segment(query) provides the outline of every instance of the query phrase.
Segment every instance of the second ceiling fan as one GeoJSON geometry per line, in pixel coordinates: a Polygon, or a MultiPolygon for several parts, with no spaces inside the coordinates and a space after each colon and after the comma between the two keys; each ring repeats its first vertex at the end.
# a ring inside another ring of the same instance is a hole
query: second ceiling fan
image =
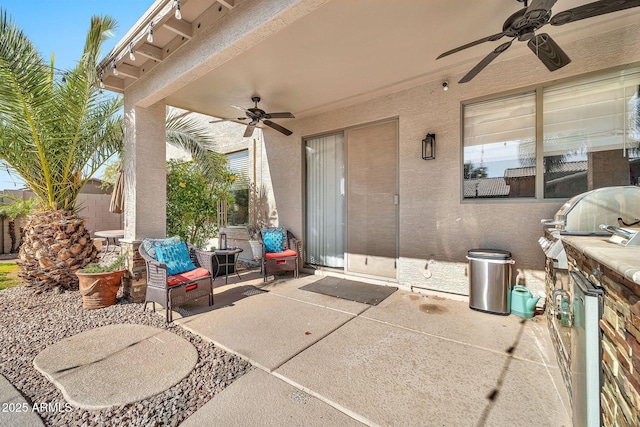
{"type": "Polygon", "coordinates": [[[266,125],[288,136],[293,132],[278,124],[271,121],[270,119],[285,118],[296,118],[293,114],[289,112],[268,113],[257,107],[261,99],[259,96],[254,96],[250,99],[255,103],[254,107],[248,109],[232,105],[232,107],[245,112],[246,117],[240,117],[236,119],[223,119],[211,121],[210,123],[232,120],[245,120],[249,119],[251,120],[248,124],[243,136],[249,138],[252,134],[257,124],[262,121],[266,125]]]}
{"type": "Polygon", "coordinates": [[[503,31],[469,43],[441,54],[436,59],[441,58],[479,44],[490,41],[496,41],[506,36],[513,39],[498,46],[482,60],[458,82],[465,83],[472,79],[502,53],[507,50],[515,39],[526,42],[531,50],[550,71],[554,71],[563,67],[571,62],[570,58],[548,34],[544,33],[535,35],[536,31],[548,23],[554,26],[562,25],[584,19],[640,6],[640,0],[602,0],[566,10],[556,14],[552,17],[551,9],[555,4],[557,0],[532,0],[531,4],[527,6],[527,0],[516,0],[525,4],[524,8],[511,15],[503,24],[503,31]]]}

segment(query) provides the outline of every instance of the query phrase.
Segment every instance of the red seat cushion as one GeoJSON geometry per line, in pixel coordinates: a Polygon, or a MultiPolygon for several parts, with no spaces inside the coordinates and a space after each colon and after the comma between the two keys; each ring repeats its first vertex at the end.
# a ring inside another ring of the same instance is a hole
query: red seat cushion
{"type": "Polygon", "coordinates": [[[297,256],[297,253],[293,250],[289,249],[285,250],[286,251],[275,253],[266,253],[265,256],[268,259],[279,258],[288,257],[292,257],[297,256]]]}
{"type": "Polygon", "coordinates": [[[174,286],[183,283],[191,281],[208,276],[209,276],[209,272],[204,268],[199,268],[171,276],[167,277],[167,282],[168,286],[174,286]]]}

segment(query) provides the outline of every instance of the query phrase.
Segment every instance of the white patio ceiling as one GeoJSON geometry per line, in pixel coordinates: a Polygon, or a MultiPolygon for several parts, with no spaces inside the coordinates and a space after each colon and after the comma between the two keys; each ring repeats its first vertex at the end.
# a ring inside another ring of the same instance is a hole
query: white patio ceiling
{"type": "MultiPolygon", "coordinates": [[[[426,81],[449,78],[450,85],[457,85],[457,80],[492,50],[507,39],[484,43],[436,61],[438,54],[469,42],[501,31],[504,20],[524,5],[514,0],[487,0],[481,1],[451,0],[334,0],[328,2],[239,55],[224,63],[199,79],[182,85],[166,99],[167,104],[218,117],[239,117],[244,115],[230,105],[251,107],[251,96],[255,94],[262,96],[260,107],[270,112],[291,111],[299,118],[369,99],[426,81]]],[[[182,0],[182,31],[176,28],[175,17],[165,21],[170,29],[164,25],[154,28],[154,45],[164,51],[168,45],[174,49],[185,41],[176,42],[176,37],[193,28],[202,16],[213,10],[234,14],[244,0],[217,2],[209,0],[182,0]]],[[[562,47],[571,40],[601,33],[636,22],[640,19],[640,7],[557,27],[545,26],[540,32],[548,32],[562,47]]],[[[118,55],[117,48],[109,55],[119,56],[118,69],[129,70],[128,77],[111,75],[108,66],[105,80],[112,89],[120,90],[135,82],[136,69],[151,65],[148,58],[138,54],[135,62],[129,61],[126,53],[132,31],[119,43],[125,53],[118,55]],[[127,68],[128,61],[134,68],[127,68]]],[[[551,74],[523,43],[516,42],[496,62],[520,56],[531,64],[531,71],[552,78],[551,74]]],[[[558,0],[553,13],[588,3],[583,0],[558,0]]],[[[149,11],[147,18],[171,1],[156,1],[149,11]]],[[[143,16],[136,31],[144,32],[147,25],[143,16]]],[[[476,79],[492,73],[490,64],[476,79]]],[[[136,46],[136,54],[144,41],[138,39],[136,46]]],[[[564,49],[570,57],[575,56],[570,50],[564,49]]],[[[171,61],[171,55],[163,60],[171,61]]]]}

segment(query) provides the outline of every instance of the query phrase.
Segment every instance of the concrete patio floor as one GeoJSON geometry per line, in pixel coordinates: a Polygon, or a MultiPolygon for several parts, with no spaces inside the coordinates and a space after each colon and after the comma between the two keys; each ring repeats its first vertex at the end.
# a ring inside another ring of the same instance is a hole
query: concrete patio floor
{"type": "Polygon", "coordinates": [[[467,303],[436,296],[398,291],[375,307],[297,289],[323,276],[311,276],[273,281],[265,284],[246,275],[239,284],[236,279],[225,286],[217,278],[214,307],[209,307],[204,303],[183,306],[179,311],[186,316],[175,321],[182,326],[253,363],[258,369],[238,380],[184,422],[183,426],[228,425],[370,425],[567,426],[571,426],[570,405],[555,359],[544,319],[540,317],[527,320],[514,316],[496,316],[470,310],[467,303]]]}

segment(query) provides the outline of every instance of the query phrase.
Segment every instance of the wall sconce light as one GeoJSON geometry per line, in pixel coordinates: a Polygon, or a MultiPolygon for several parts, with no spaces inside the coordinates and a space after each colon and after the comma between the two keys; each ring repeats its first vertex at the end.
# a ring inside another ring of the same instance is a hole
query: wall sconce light
{"type": "Polygon", "coordinates": [[[422,141],[422,159],[427,160],[435,159],[435,134],[428,133],[422,141]]]}

